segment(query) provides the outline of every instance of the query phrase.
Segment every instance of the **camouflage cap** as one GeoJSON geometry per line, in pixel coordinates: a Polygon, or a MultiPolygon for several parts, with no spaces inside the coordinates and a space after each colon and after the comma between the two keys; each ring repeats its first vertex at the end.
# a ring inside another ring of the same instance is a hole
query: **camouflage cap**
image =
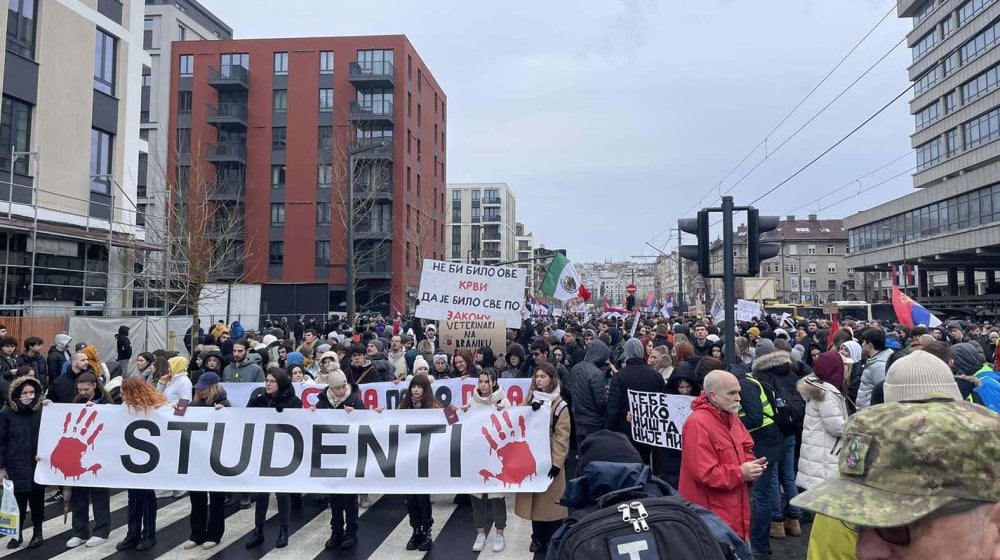
{"type": "Polygon", "coordinates": [[[845,428],[844,442],[839,458],[839,475],[795,497],[793,504],[829,517],[867,527],[891,527],[908,525],[949,504],[966,500],[1000,503],[1000,416],[981,406],[965,402],[911,402],[879,405],[862,410],[851,418],[845,428]]]}

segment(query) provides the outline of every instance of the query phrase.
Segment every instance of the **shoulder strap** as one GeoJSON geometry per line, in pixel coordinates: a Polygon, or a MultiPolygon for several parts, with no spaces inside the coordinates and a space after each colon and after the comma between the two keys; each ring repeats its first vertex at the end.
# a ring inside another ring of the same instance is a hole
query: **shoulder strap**
{"type": "Polygon", "coordinates": [[[564,400],[560,400],[553,411],[552,418],[550,424],[550,433],[554,433],[555,428],[557,421],[563,410],[568,406],[564,400]]]}

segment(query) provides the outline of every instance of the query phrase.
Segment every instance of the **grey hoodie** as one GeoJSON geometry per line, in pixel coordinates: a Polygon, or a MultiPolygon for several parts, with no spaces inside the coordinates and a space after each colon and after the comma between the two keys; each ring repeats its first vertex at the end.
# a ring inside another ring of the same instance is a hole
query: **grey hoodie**
{"type": "Polygon", "coordinates": [[[260,355],[256,352],[252,351],[248,351],[246,359],[241,362],[234,362],[230,364],[224,369],[221,382],[265,382],[265,377],[264,372],[260,365],[262,360],[260,355]]]}

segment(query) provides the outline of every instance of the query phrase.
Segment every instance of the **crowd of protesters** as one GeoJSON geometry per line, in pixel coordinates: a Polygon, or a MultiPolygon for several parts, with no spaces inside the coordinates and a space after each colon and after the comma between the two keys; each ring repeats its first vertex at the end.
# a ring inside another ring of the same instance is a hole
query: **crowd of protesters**
{"type": "MultiPolygon", "coordinates": [[[[579,450],[615,431],[631,439],[628,390],[694,396],[681,451],[632,442],[639,460],[688,499],[712,511],[751,547],[756,558],[769,558],[771,539],[798,538],[809,515],[792,503],[798,494],[836,477],[846,424],[854,412],[882,404],[922,396],[925,390],[997,411],[1000,407],[1000,374],[995,373],[1000,335],[986,325],[953,322],[939,328],[904,328],[873,321],[799,321],[770,317],[737,324],[734,348],[723,344],[723,326],[709,319],[684,316],[624,318],[568,316],[530,319],[507,333],[507,347],[446,352],[433,323],[419,319],[368,317],[353,326],[332,320],[323,325],[304,320],[268,323],[258,332],[248,332],[238,323],[189,328],[183,339],[192,359],[163,349],[133,352],[127,326],[115,333],[116,359],[104,361],[95,347],[59,333],[45,354],[43,340],[30,336],[20,345],[0,327],[0,386],[7,398],[0,419],[0,477],[12,479],[24,527],[30,518],[33,531],[28,548],[41,546],[45,489],[32,480],[42,406],[53,403],[118,404],[139,410],[182,404],[220,409],[231,405],[221,382],[263,383],[247,406],[281,409],[303,407],[292,383],[325,384],[314,409],[359,409],[358,384],[409,381],[400,409],[441,408],[430,387],[434,379],[475,378],[477,386],[470,402],[461,409],[510,406],[497,380],[501,378],[531,379],[525,404],[552,411],[550,486],[545,493],[517,493],[513,512],[532,524],[530,551],[544,553],[569,514],[564,496],[579,450]],[[727,445],[734,450],[730,456],[718,454],[727,445]]],[[[245,542],[247,549],[262,545],[270,494],[189,493],[191,535],[184,548],[215,548],[225,532],[225,505],[256,506],[255,528],[245,542]]],[[[78,487],[69,494],[73,531],[66,547],[97,547],[110,537],[109,489],[78,487]]],[[[184,491],[129,490],[129,530],[116,549],[148,550],[156,543],[156,499],[183,497],[184,491]]],[[[485,549],[492,512],[492,551],[504,551],[507,503],[503,493],[471,496],[474,524],[473,551],[485,549]]],[[[358,542],[359,507],[366,507],[366,494],[323,496],[331,508],[331,535],[325,548],[353,548],[358,542]]],[[[853,558],[854,532],[826,516],[816,516],[810,535],[810,558],[853,558]]],[[[412,493],[405,498],[413,533],[405,549],[427,551],[433,546],[431,496],[412,493]]],[[[290,511],[302,505],[302,495],[276,493],[279,524],[276,548],[288,546],[290,511]]],[[[50,489],[48,503],[64,500],[63,489],[50,489]]],[[[21,547],[22,539],[9,540],[8,548],[21,547]]]]}

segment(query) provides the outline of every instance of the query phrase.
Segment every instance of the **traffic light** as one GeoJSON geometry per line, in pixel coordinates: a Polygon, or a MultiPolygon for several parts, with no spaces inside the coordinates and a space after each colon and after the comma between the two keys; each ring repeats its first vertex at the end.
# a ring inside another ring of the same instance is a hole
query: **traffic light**
{"type": "Polygon", "coordinates": [[[635,305],[635,296],[633,295],[628,295],[626,298],[626,307],[627,311],[631,311],[634,309],[635,305]]]}
{"type": "Polygon", "coordinates": [[[775,257],[780,253],[781,247],[780,243],[761,241],[761,235],[776,230],[779,222],[779,216],[760,216],[757,208],[749,208],[747,212],[748,228],[748,260],[747,275],[752,277],[759,274],[761,261],[775,257]]]}
{"type": "Polygon", "coordinates": [[[697,261],[699,273],[702,277],[709,277],[711,272],[710,263],[709,218],[709,212],[703,209],[698,212],[697,218],[684,218],[678,219],[678,226],[683,232],[695,235],[697,239],[697,245],[681,245],[678,252],[681,257],[688,260],[697,261]]]}

